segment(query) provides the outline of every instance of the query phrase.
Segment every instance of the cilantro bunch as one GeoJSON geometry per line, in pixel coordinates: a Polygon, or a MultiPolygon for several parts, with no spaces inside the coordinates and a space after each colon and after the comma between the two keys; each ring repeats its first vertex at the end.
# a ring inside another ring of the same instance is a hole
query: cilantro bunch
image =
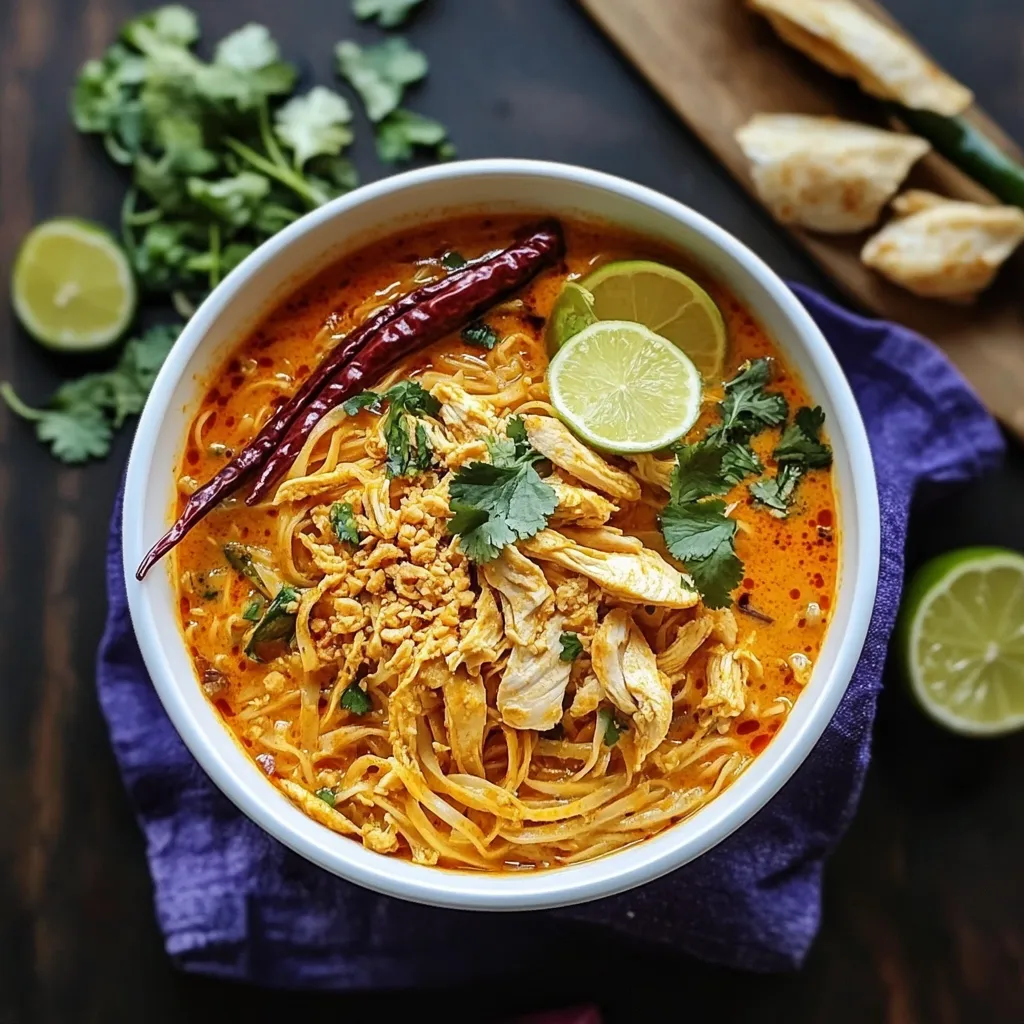
{"type": "Polygon", "coordinates": [[[820,432],[826,418],[820,407],[803,407],[795,414],[793,422],[787,427],[772,455],[778,467],[776,476],[755,482],[749,489],[755,501],[767,507],[771,514],[779,518],[787,516],[797,485],[808,470],[830,467],[832,460],[832,449],[820,440],[820,432]]]}
{"type": "Polygon", "coordinates": [[[290,99],[296,83],[297,68],[282,60],[278,46],[264,25],[248,24],[218,42],[211,61],[202,60],[192,50],[200,35],[196,14],[181,5],[168,5],[130,20],[101,59],[87,62],[78,76],[71,102],[73,121],[82,132],[100,135],[112,160],[131,169],[132,184],[122,208],[122,233],[132,266],[145,290],[174,295],[184,311],[264,240],[304,213],[356,185],[356,171],[342,153],[352,140],[350,104],[340,95],[322,86],[290,99]]]}
{"type": "Polygon", "coordinates": [[[91,373],[61,385],[43,408],[30,407],[18,397],[8,382],[0,382],[0,395],[15,414],[34,425],[38,440],[49,447],[53,455],[65,463],[77,464],[105,456],[109,451],[113,432],[121,427],[127,418],[140,412],[157,374],[179,333],[179,326],[161,325],[149,329],[126,344],[116,365],[108,371],[91,373]]]}
{"type": "Polygon", "coordinates": [[[448,523],[449,533],[460,536],[460,547],[469,559],[478,563],[492,561],[508,545],[535,535],[546,526],[557,505],[557,497],[553,488],[542,480],[534,467],[543,456],[529,445],[523,420],[515,418],[509,421],[506,438],[492,438],[487,441],[491,462],[473,461],[460,468],[449,486],[451,517],[448,523]]]}

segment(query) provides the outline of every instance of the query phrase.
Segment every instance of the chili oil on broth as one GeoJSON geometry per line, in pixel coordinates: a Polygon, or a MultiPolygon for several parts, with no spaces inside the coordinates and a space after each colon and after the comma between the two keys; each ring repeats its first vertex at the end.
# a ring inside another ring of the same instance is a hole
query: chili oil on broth
{"type": "MultiPolygon", "coordinates": [[[[744,712],[703,732],[696,723],[707,687],[708,641],[673,679],[673,719],[667,740],[635,773],[628,770],[629,732],[611,749],[601,743],[598,715],[566,716],[554,733],[518,732],[501,723],[493,698],[501,666],[483,667],[489,711],[482,763],[488,784],[475,783],[456,765],[445,718],[444,689],[428,690],[420,703],[414,765],[396,766],[388,716],[390,678],[367,685],[374,708],[361,717],[339,708],[339,660],[307,673],[296,651],[261,664],[244,653],[254,587],[226,563],[223,545],[234,542],[262,549],[281,582],[307,588],[325,580],[295,536],[334,501],[359,499],[344,488],[303,501],[247,507],[235,498],[224,503],[195,528],[173,555],[182,630],[202,686],[241,745],[277,785],[312,818],[381,852],[456,869],[507,870],[557,866],[598,856],[649,837],[691,814],[733,781],[776,735],[819,653],[835,596],[839,544],[831,472],[808,473],[788,518],[777,519],[749,503],[745,483],[725,498],[740,526],[735,545],[746,571],[737,592],[734,647],[754,653],[764,671],[747,682],[744,712]],[[334,793],[333,807],[315,793],[334,793]]],[[[272,411],[319,362],[335,334],[344,334],[380,306],[445,272],[439,260],[449,250],[473,258],[507,245],[523,217],[457,221],[392,236],[346,257],[297,290],[243,342],[211,381],[188,434],[179,470],[180,503],[249,442],[272,411]]],[[[427,385],[455,377],[470,393],[492,398],[496,412],[551,412],[546,406],[544,320],[566,279],[614,259],[654,259],[686,269],[705,286],[723,313],[730,341],[724,380],[746,360],[771,355],[776,361],[773,389],[784,393],[792,409],[811,403],[801,383],[757,323],[735,298],[674,251],[599,226],[566,224],[567,258],[486,318],[504,340],[489,353],[451,336],[389,372],[374,390],[407,378],[427,385]]],[[[327,457],[338,464],[364,457],[378,417],[366,412],[354,417],[335,414],[306,469],[327,457]]],[[[645,484],[641,502],[625,505],[609,522],[664,553],[656,518],[668,495],[645,484]]],[[[464,634],[478,590],[476,569],[455,554],[444,604],[464,634]]],[[[671,611],[630,607],[656,654],[703,610],[671,611]]],[[[721,381],[706,381],[704,414],[688,439],[701,437],[723,392],[721,381]]],[[[415,500],[416,479],[392,483],[390,505],[396,514],[415,500]]],[[[756,437],[752,445],[767,465],[780,432],[775,428],[756,437]]],[[[331,628],[329,609],[311,612],[312,629],[331,628]]],[[[553,587],[566,575],[540,562],[553,587]]],[[[574,665],[566,706],[583,677],[574,665]]],[[[359,667],[355,677],[372,676],[380,661],[359,667]]],[[[341,634],[339,649],[352,651],[352,635],[341,634]]]]}

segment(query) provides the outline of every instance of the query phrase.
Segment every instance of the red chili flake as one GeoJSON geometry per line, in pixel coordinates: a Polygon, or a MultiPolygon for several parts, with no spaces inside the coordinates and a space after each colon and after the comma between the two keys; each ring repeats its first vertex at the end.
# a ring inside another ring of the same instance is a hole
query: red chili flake
{"type": "Polygon", "coordinates": [[[225,427],[231,428],[235,426],[236,421],[234,416],[228,416],[225,421],[225,427]]]}
{"type": "Polygon", "coordinates": [[[820,595],[818,602],[821,609],[826,610],[830,608],[830,598],[826,595],[820,595]]]}
{"type": "Polygon", "coordinates": [[[805,628],[806,624],[806,618],[800,618],[797,624],[798,628],[805,628]]]}
{"type": "Polygon", "coordinates": [[[751,752],[756,755],[761,753],[769,743],[771,736],[763,733],[756,735],[751,741],[750,746],[751,752]]]}
{"type": "Polygon", "coordinates": [[[310,367],[304,363],[299,365],[296,371],[296,375],[304,377],[310,373],[310,367]]]}
{"type": "Polygon", "coordinates": [[[817,522],[819,526],[828,528],[833,525],[833,515],[831,510],[826,509],[819,511],[817,518],[817,522]]]}
{"type": "Polygon", "coordinates": [[[186,460],[189,464],[194,466],[198,464],[200,460],[199,452],[195,448],[190,448],[186,454],[186,460]]]}
{"type": "Polygon", "coordinates": [[[755,719],[749,719],[738,724],[736,728],[737,735],[745,735],[757,731],[759,727],[759,722],[755,719]]]}
{"type": "Polygon", "coordinates": [[[272,368],[274,364],[273,358],[266,356],[260,356],[257,361],[259,366],[266,368],[272,368]]]}
{"type": "Polygon", "coordinates": [[[813,581],[814,585],[818,588],[824,587],[824,578],[820,572],[815,574],[813,581]]]}
{"type": "Polygon", "coordinates": [[[743,580],[743,585],[744,589],[748,590],[752,590],[755,585],[755,581],[751,578],[748,577],[743,580]]]}
{"type": "Polygon", "coordinates": [[[239,359],[236,357],[231,360],[228,365],[227,370],[228,374],[236,374],[241,372],[242,367],[239,359]]]}
{"type": "Polygon", "coordinates": [[[239,374],[235,374],[230,379],[230,384],[233,390],[239,390],[244,385],[245,379],[243,375],[239,374]]]}
{"type": "Polygon", "coordinates": [[[800,589],[793,588],[790,592],[790,596],[792,600],[798,600],[800,597],[800,589]]]}
{"type": "Polygon", "coordinates": [[[180,613],[183,618],[188,616],[190,609],[190,601],[185,597],[181,597],[179,600],[179,605],[180,613]]]}
{"type": "Polygon", "coordinates": [[[237,668],[241,672],[248,672],[248,663],[243,659],[238,662],[237,668]]]}
{"type": "Polygon", "coordinates": [[[267,513],[270,518],[275,519],[279,517],[279,510],[275,509],[271,509],[267,513]]]}

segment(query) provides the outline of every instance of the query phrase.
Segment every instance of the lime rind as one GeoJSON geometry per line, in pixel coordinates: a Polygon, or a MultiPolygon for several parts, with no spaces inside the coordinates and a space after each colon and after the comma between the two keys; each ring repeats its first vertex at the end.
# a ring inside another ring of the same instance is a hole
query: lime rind
{"type": "Polygon", "coordinates": [[[908,680],[916,700],[931,717],[954,732],[971,736],[997,736],[1024,727],[1024,555],[1000,548],[970,548],[945,554],[923,566],[908,588],[898,630],[908,680]]]}
{"type": "Polygon", "coordinates": [[[692,361],[678,347],[639,324],[627,321],[599,321],[576,335],[557,354],[548,368],[548,383],[552,404],[563,421],[582,439],[601,451],[624,455],[646,453],[665,448],[686,434],[701,413],[702,377],[692,361]]]}
{"type": "Polygon", "coordinates": [[[17,316],[27,331],[41,344],[59,351],[95,351],[111,345],[125,332],[135,313],[137,298],[135,281],[126,255],[110,234],[100,226],[77,218],[58,218],[39,225],[27,236],[18,252],[12,274],[12,302],[17,316]]]}

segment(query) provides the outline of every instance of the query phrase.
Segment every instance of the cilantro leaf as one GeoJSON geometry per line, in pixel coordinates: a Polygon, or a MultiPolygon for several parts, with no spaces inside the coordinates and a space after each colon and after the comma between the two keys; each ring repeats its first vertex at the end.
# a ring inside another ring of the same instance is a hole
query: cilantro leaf
{"type": "Polygon", "coordinates": [[[340,699],[340,706],[355,715],[361,716],[371,711],[373,706],[371,698],[361,687],[358,682],[353,682],[344,690],[340,699]]]}
{"type": "Polygon", "coordinates": [[[673,470],[670,485],[671,502],[675,504],[695,501],[701,498],[725,493],[731,487],[723,472],[724,447],[712,441],[704,440],[693,444],[676,446],[676,465],[673,470]]]}
{"type": "Polygon", "coordinates": [[[378,157],[383,163],[394,164],[412,159],[417,147],[431,150],[438,159],[451,159],[456,153],[447,136],[447,130],[440,122],[405,109],[396,109],[377,125],[376,142],[378,157]]]}
{"type": "Polygon", "coordinates": [[[352,118],[351,108],[344,98],[327,88],[316,86],[303,96],[294,97],[277,111],[275,129],[277,136],[293,151],[295,169],[300,170],[312,158],[319,155],[336,156],[353,140],[353,133],[347,126],[352,118]]]}
{"type": "Polygon", "coordinates": [[[715,499],[682,503],[671,502],[661,513],[661,526],[669,551],[672,556],[685,564],[706,605],[711,608],[722,607],[727,604],[731,590],[742,580],[743,567],[734,550],[734,541],[737,527],[735,521],[726,516],[724,502],[715,499]]]}
{"type": "Polygon", "coordinates": [[[561,651],[559,657],[562,662],[572,662],[583,653],[583,649],[582,644],[577,633],[573,632],[563,632],[560,636],[561,651]]]}
{"type": "Polygon", "coordinates": [[[213,182],[191,176],[187,182],[188,195],[217,217],[233,227],[243,227],[251,221],[258,207],[269,194],[271,187],[269,179],[263,175],[248,171],[242,171],[238,175],[213,182]]]}
{"type": "Polygon", "coordinates": [[[736,523],[725,515],[725,503],[717,499],[701,502],[692,502],[685,504],[670,503],[661,514],[662,530],[670,551],[674,557],[688,565],[690,561],[708,557],[724,544],[730,545],[736,531],[736,523]]]}
{"type": "Polygon", "coordinates": [[[375,414],[380,412],[383,406],[382,396],[375,392],[367,390],[360,393],[347,400],[343,404],[343,408],[347,415],[354,416],[364,409],[368,409],[375,414]]]}
{"type": "Polygon", "coordinates": [[[368,118],[375,123],[381,122],[399,107],[406,87],[422,79],[427,74],[428,66],[425,55],[409,46],[408,41],[396,36],[377,45],[364,48],[351,41],[344,41],[338,44],[335,51],[338,72],[352,86],[362,99],[368,118]]]}
{"type": "Polygon", "coordinates": [[[352,6],[353,12],[358,19],[365,20],[372,18],[376,18],[378,25],[383,28],[394,28],[402,25],[413,10],[421,4],[424,0],[353,0],[352,6]]]}
{"type": "Polygon", "coordinates": [[[602,737],[603,744],[613,748],[617,743],[621,735],[627,729],[617,719],[613,711],[607,708],[600,708],[597,714],[596,730],[602,737]]]}
{"type": "Polygon", "coordinates": [[[450,250],[445,252],[441,258],[441,265],[446,269],[450,271],[458,270],[467,265],[468,262],[464,256],[454,250],[450,250]]]}
{"type": "Polygon", "coordinates": [[[731,592],[742,582],[744,569],[742,561],[735,554],[731,545],[721,544],[710,555],[702,559],[692,559],[685,564],[706,607],[712,609],[727,607],[731,604],[731,592]]]}
{"type": "Polygon", "coordinates": [[[258,599],[253,599],[246,607],[242,613],[242,617],[245,621],[254,622],[258,622],[262,616],[263,610],[263,603],[258,599]]]}
{"type": "Polygon", "coordinates": [[[725,383],[726,395],[719,408],[723,422],[710,430],[708,436],[726,442],[743,442],[762,430],[783,423],[788,413],[788,405],[783,395],[764,390],[772,375],[772,359],[760,358],[744,365],[733,379],[725,383]]]}
{"type": "Polygon", "coordinates": [[[122,29],[122,37],[138,46],[140,38],[144,40],[150,36],[164,42],[187,47],[197,41],[200,35],[198,21],[194,12],[181,5],[173,4],[163,6],[130,20],[122,29]]]}
{"type": "Polygon", "coordinates": [[[721,468],[724,479],[732,486],[738,484],[749,475],[761,473],[764,468],[755,452],[745,444],[735,443],[724,447],[721,468]]]}
{"type": "Polygon", "coordinates": [[[336,795],[334,791],[329,788],[321,788],[315,792],[315,796],[333,808],[336,803],[336,795]]]}
{"type": "Polygon", "coordinates": [[[813,469],[827,468],[832,462],[832,452],[829,446],[820,440],[820,432],[826,417],[820,408],[801,407],[794,416],[794,420],[783,433],[773,455],[779,467],[775,477],[762,479],[751,485],[750,491],[755,501],[766,506],[772,515],[782,519],[788,514],[797,486],[805,473],[813,469]]]}
{"type": "Polygon", "coordinates": [[[329,514],[330,523],[335,535],[339,541],[355,545],[359,545],[360,539],[352,505],[348,503],[336,502],[331,506],[329,514]]]}
{"type": "Polygon", "coordinates": [[[114,430],[120,428],[128,416],[140,413],[158,371],[178,334],[179,328],[159,325],[127,343],[116,366],[107,371],[89,374],[61,385],[52,395],[45,408],[32,408],[21,400],[8,382],[0,383],[0,395],[12,411],[22,419],[34,423],[37,439],[49,447],[56,458],[69,464],[78,464],[108,455],[114,430]]]}
{"type": "Polygon", "coordinates": [[[555,490],[540,478],[532,464],[541,456],[526,443],[515,438],[492,439],[487,442],[493,462],[474,461],[462,466],[455,475],[449,487],[450,505],[453,516],[448,523],[449,534],[460,536],[460,545],[467,557],[476,562],[492,561],[508,545],[536,534],[545,527],[557,504],[555,490]]]}
{"type": "Polygon", "coordinates": [[[469,324],[461,331],[460,336],[465,343],[491,351],[499,341],[499,336],[496,330],[482,320],[478,320],[469,324]]]}
{"type": "Polygon", "coordinates": [[[778,463],[800,465],[807,469],[826,468],[832,464],[832,452],[828,445],[820,441],[820,432],[825,420],[825,415],[820,407],[801,407],[794,416],[794,422],[786,428],[772,456],[778,463]]]}
{"type": "Polygon", "coordinates": [[[247,655],[257,661],[261,660],[257,651],[257,646],[262,644],[280,642],[290,643],[295,633],[296,613],[290,609],[300,600],[301,592],[291,586],[283,586],[267,607],[262,617],[252,632],[245,649],[247,655]]]}

